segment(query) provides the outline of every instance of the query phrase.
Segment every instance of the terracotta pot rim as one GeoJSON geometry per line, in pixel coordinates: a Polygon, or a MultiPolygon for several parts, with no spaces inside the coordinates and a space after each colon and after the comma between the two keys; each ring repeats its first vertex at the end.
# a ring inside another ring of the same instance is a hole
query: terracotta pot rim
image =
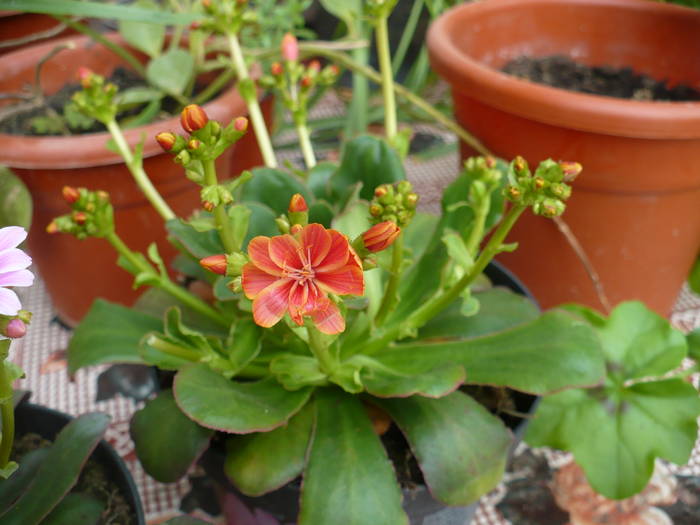
{"type": "Polygon", "coordinates": [[[464,31],[472,17],[498,13],[506,10],[527,9],[532,6],[573,5],[587,8],[610,7],[649,12],[651,17],[664,13],[695,17],[700,27],[700,12],[680,6],[643,0],[491,0],[458,5],[447,11],[432,24],[426,37],[432,67],[451,84],[452,89],[501,110],[544,123],[583,131],[639,138],[691,139],[700,137],[700,102],[650,102],[617,99],[610,97],[578,93],[538,84],[511,76],[483,64],[470,56],[456,44],[454,36],[457,31],[464,31]]]}
{"type": "MultiPolygon", "coordinates": [[[[37,169],[68,169],[119,164],[123,163],[121,156],[107,149],[106,145],[111,137],[108,131],[74,136],[24,136],[0,133],[0,143],[4,145],[0,151],[0,163],[12,168],[37,169]]],[[[163,152],[154,139],[155,135],[162,131],[180,132],[179,115],[124,131],[127,142],[133,148],[145,136],[143,155],[145,159],[163,152]]],[[[238,114],[243,115],[247,113],[246,105],[235,86],[231,85],[218,97],[203,105],[210,118],[220,120],[238,114]]],[[[40,48],[50,49],[63,42],[73,41],[79,49],[94,43],[90,37],[81,35],[76,37],[70,37],[32,46],[4,55],[2,59],[5,64],[13,60],[28,60],[40,48]]],[[[117,33],[104,34],[112,41],[123,42],[117,33]]],[[[61,60],[61,53],[51,60],[61,60]]]]}

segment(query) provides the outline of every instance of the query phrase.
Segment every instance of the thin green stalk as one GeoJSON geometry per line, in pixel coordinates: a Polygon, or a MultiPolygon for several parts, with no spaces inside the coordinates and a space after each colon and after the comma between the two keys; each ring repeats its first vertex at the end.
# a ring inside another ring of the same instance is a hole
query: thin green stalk
{"type": "MultiPolygon", "coordinates": [[[[476,138],[454,121],[436,109],[427,101],[394,81],[393,88],[396,93],[412,105],[422,110],[440,124],[457,135],[463,141],[482,155],[493,155],[490,151],[476,138]]],[[[360,73],[376,83],[382,83],[381,74],[371,67],[360,64],[344,53],[332,50],[317,45],[301,43],[299,48],[305,56],[323,56],[344,67],[360,73]]]]}
{"type": "MultiPolygon", "coordinates": [[[[257,140],[266,166],[272,168],[277,168],[277,162],[261,109],[258,103],[257,96],[254,88],[252,93],[246,93],[245,91],[241,93],[246,102],[257,140]]],[[[237,73],[239,82],[251,81],[239,41],[236,35],[231,33],[227,35],[232,61],[237,73]]]]}
{"type": "Polygon", "coordinates": [[[113,230],[104,237],[113,247],[117,252],[120,255],[127,259],[130,264],[140,272],[145,273],[152,273],[157,276],[156,270],[149,264],[141,258],[137,257],[135,253],[128,247],[113,230]]]}
{"type": "Polygon", "coordinates": [[[385,320],[388,315],[392,310],[396,303],[396,296],[400,280],[403,258],[404,235],[402,231],[395,240],[392,249],[392,260],[389,278],[386,286],[384,295],[381,302],[375,318],[375,325],[380,326],[385,320]]]}
{"type": "Polygon", "coordinates": [[[128,168],[137,184],[146,197],[160,215],[166,222],[177,217],[155,188],[148,177],[143,168],[141,159],[134,158],[130,148],[117,122],[114,119],[106,123],[106,125],[114,140],[120,153],[124,159],[128,168]]]}
{"type": "Polygon", "coordinates": [[[309,324],[307,327],[309,347],[314,356],[316,357],[319,362],[321,370],[328,375],[332,374],[336,367],[336,363],[330,354],[327,344],[325,343],[321,334],[315,327],[309,324]]]}
{"type": "MultiPolygon", "coordinates": [[[[231,221],[227,214],[225,204],[221,203],[214,208],[214,216],[217,226],[218,232],[226,253],[232,253],[238,250],[236,248],[235,237],[231,221]]],[[[218,184],[215,162],[214,160],[208,160],[204,162],[204,171],[205,183],[210,186],[214,186],[218,184]]]]}
{"type": "Polygon", "coordinates": [[[221,90],[229,82],[237,75],[233,69],[228,68],[223,71],[203,90],[194,98],[192,103],[200,105],[209,100],[221,90]]]}
{"type": "Polygon", "coordinates": [[[299,139],[300,146],[307,169],[313,168],[316,164],[316,159],[310,137],[309,129],[304,122],[296,123],[296,128],[299,139]]]}
{"type": "Polygon", "coordinates": [[[413,38],[424,4],[424,0],[414,0],[409,17],[403,30],[399,44],[396,51],[393,56],[392,67],[393,76],[396,76],[402,66],[408,49],[413,38]]]}
{"type": "Polygon", "coordinates": [[[475,217],[472,223],[472,229],[466,243],[467,252],[474,257],[476,257],[480,243],[484,234],[485,223],[491,203],[490,200],[490,192],[485,197],[481,199],[475,210],[475,217]]]}
{"type": "MultiPolygon", "coordinates": [[[[2,431],[0,443],[0,468],[4,468],[9,463],[14,437],[14,419],[13,392],[11,383],[6,368],[6,364],[4,359],[0,359],[0,398],[5,400],[0,402],[0,418],[2,422],[2,431]]],[[[9,340],[0,342],[0,344],[9,346],[9,340]]]]}
{"type": "MultiPolygon", "coordinates": [[[[368,117],[369,85],[367,77],[365,75],[354,73],[352,79],[352,98],[347,111],[347,119],[345,129],[345,137],[349,139],[357,135],[366,131],[368,124],[368,117]]],[[[367,65],[369,59],[369,47],[364,47],[352,50],[355,63],[367,65]]]]}
{"type": "Polygon", "coordinates": [[[88,36],[95,41],[101,44],[113,52],[128,63],[141,77],[146,77],[146,70],[142,63],[132,54],[125,48],[113,42],[88,26],[79,22],[73,20],[66,16],[54,15],[54,17],[64,23],[69,27],[79,32],[88,36]]]}
{"type": "Polygon", "coordinates": [[[166,354],[179,358],[194,362],[198,362],[201,356],[200,353],[194,350],[182,347],[170,342],[164,340],[156,336],[150,336],[146,342],[150,346],[166,354]]]}
{"type": "Polygon", "coordinates": [[[388,22],[388,16],[382,16],[378,18],[375,30],[375,34],[378,58],[381,75],[381,84],[384,103],[384,113],[385,133],[388,140],[392,141],[395,137],[397,133],[397,121],[395,96],[393,86],[394,83],[389,45],[388,22]]]}

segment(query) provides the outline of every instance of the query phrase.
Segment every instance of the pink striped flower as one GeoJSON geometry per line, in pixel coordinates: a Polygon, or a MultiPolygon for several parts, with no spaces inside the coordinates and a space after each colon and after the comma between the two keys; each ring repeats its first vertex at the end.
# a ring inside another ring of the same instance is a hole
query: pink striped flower
{"type": "Polygon", "coordinates": [[[337,231],[326,228],[319,224],[310,224],[300,229],[297,233],[270,237],[259,236],[252,239],[248,247],[249,262],[242,269],[242,285],[245,295],[253,301],[253,317],[258,326],[269,327],[275,325],[287,312],[296,324],[303,325],[303,316],[309,316],[321,332],[328,334],[341,333],[345,328],[345,322],[337,305],[328,297],[329,293],[340,295],[362,295],[364,291],[364,279],[361,263],[344,235],[337,231]]]}
{"type": "Polygon", "coordinates": [[[18,287],[30,286],[33,282],[35,276],[27,269],[31,264],[31,258],[16,246],[23,242],[28,233],[22,228],[17,226],[8,227],[0,228],[0,315],[11,316],[17,315],[22,306],[17,295],[10,287],[18,287]]]}

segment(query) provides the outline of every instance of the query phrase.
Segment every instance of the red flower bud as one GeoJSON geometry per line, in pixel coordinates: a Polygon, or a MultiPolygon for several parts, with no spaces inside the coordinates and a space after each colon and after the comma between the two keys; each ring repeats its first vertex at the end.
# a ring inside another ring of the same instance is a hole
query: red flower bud
{"type": "Polygon", "coordinates": [[[96,195],[100,201],[104,202],[108,202],[109,200],[109,195],[106,191],[100,190],[96,191],[96,195]]]}
{"type": "Polygon", "coordinates": [[[86,223],[87,217],[85,213],[81,211],[77,211],[79,212],[74,212],[72,216],[73,221],[79,225],[82,225],[86,223]]]}
{"type": "Polygon", "coordinates": [[[55,221],[52,221],[52,222],[48,224],[46,228],[46,232],[50,234],[54,234],[58,232],[58,227],[55,221]]]}
{"type": "Polygon", "coordinates": [[[225,275],[227,270],[227,263],[225,255],[221,254],[222,255],[212,255],[204,258],[199,261],[200,265],[204,268],[216,274],[225,275]]]}
{"type": "Polygon", "coordinates": [[[190,104],[183,109],[181,115],[181,124],[184,130],[190,133],[192,133],[204,127],[207,123],[209,119],[205,111],[198,105],[194,104],[190,104]]]}
{"type": "Polygon", "coordinates": [[[239,117],[235,119],[233,124],[235,129],[240,132],[244,132],[247,130],[248,126],[248,119],[245,117],[239,117]]]}
{"type": "Polygon", "coordinates": [[[313,60],[309,63],[308,67],[308,71],[312,73],[318,73],[321,69],[321,65],[319,61],[317,60],[313,60]]]}
{"type": "Polygon", "coordinates": [[[279,76],[283,74],[283,67],[281,63],[279,62],[274,62],[271,66],[271,74],[275,76],[279,76]]]}
{"type": "Polygon", "coordinates": [[[79,82],[84,89],[88,89],[92,83],[92,79],[94,72],[90,69],[84,66],[80,66],[78,70],[77,74],[79,82]]]}
{"type": "Polygon", "coordinates": [[[333,64],[331,64],[326,68],[331,75],[335,76],[339,75],[340,71],[340,69],[337,65],[333,64]]]}
{"type": "Polygon", "coordinates": [[[583,168],[581,164],[577,162],[567,161],[560,161],[559,165],[562,169],[564,176],[564,182],[572,182],[581,172],[583,168]]]}
{"type": "Polygon", "coordinates": [[[79,190],[73,187],[69,186],[64,186],[62,190],[62,195],[65,201],[69,204],[73,204],[79,199],[80,195],[79,190]]]}
{"type": "Polygon", "coordinates": [[[288,211],[291,213],[307,212],[308,208],[307,204],[304,198],[301,194],[297,193],[298,194],[294,194],[290,200],[288,211]]]}
{"type": "Polygon", "coordinates": [[[393,221],[386,221],[375,225],[361,235],[362,237],[365,248],[370,252],[375,253],[383,250],[387,248],[393,243],[400,233],[400,229],[393,221]]]}
{"type": "Polygon", "coordinates": [[[311,87],[313,83],[312,79],[309,75],[304,75],[301,79],[300,83],[302,87],[307,88],[311,87]]]}
{"type": "Polygon", "coordinates": [[[288,33],[283,36],[281,47],[281,52],[284,59],[288,61],[297,61],[299,56],[299,52],[298,43],[296,38],[292,33],[288,33]]]}
{"type": "Polygon", "coordinates": [[[26,334],[27,330],[26,324],[21,320],[17,318],[11,319],[8,323],[5,331],[8,338],[15,339],[23,337],[26,334]]]}
{"type": "Polygon", "coordinates": [[[215,207],[213,203],[209,201],[204,201],[202,204],[202,206],[206,211],[211,212],[213,211],[215,207]]]}
{"type": "Polygon", "coordinates": [[[156,135],[155,139],[164,151],[168,152],[172,150],[176,140],[176,136],[171,132],[161,132],[156,135]]]}

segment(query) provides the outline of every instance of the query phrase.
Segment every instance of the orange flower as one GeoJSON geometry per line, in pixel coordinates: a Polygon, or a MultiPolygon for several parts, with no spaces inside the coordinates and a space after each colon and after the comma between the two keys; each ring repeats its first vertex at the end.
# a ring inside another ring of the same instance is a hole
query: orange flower
{"type": "Polygon", "coordinates": [[[352,249],[346,237],[338,231],[327,229],[319,224],[311,224],[302,228],[294,235],[287,234],[273,237],[258,236],[251,240],[248,247],[249,262],[242,269],[242,286],[246,297],[253,300],[253,314],[256,324],[265,327],[274,326],[288,311],[295,324],[303,325],[303,316],[310,316],[319,331],[328,334],[341,333],[345,328],[345,322],[337,305],[328,297],[328,293],[340,295],[362,295],[364,291],[364,278],[360,261],[352,249]]]}

